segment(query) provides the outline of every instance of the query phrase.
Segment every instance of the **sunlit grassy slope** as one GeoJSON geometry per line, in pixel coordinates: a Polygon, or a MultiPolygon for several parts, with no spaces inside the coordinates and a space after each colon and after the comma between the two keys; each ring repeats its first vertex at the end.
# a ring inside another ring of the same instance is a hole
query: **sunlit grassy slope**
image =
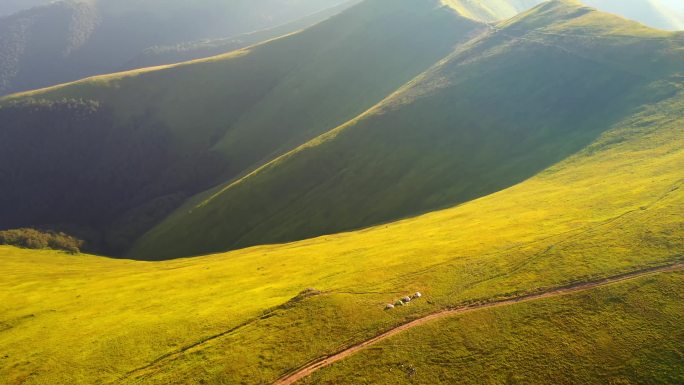
{"type": "Polygon", "coordinates": [[[518,183],[589,144],[598,135],[642,106],[672,96],[673,85],[681,82],[684,40],[680,35],[658,31],[569,2],[553,2],[541,6],[463,47],[366,113],[278,159],[242,179],[196,197],[139,240],[130,255],[145,258],[189,256],[259,244],[285,242],[364,227],[464,202],[518,183]]]}
{"type": "Polygon", "coordinates": [[[680,322],[684,310],[684,273],[674,273],[651,277],[575,295],[479,312],[435,322],[405,333],[315,375],[301,384],[431,384],[597,384],[679,384],[684,382],[684,366],[681,349],[684,344],[684,328],[680,322]]]}
{"type": "MultiPolygon", "coordinates": [[[[260,247],[198,258],[150,263],[0,248],[0,352],[0,376],[7,384],[104,383],[129,384],[264,384],[308,361],[370,337],[407,320],[445,307],[519,294],[681,260],[684,253],[684,175],[681,168],[684,163],[684,89],[680,78],[664,80],[672,97],[645,107],[617,124],[581,152],[525,182],[495,194],[453,208],[362,231],[319,238],[286,245],[260,247]],[[416,290],[425,293],[424,299],[389,313],[383,310],[384,304],[416,290]],[[310,286],[324,293],[295,302],[288,301],[310,286]]],[[[557,341],[567,341],[572,329],[558,331],[544,319],[572,305],[552,302],[544,305],[527,305],[521,310],[502,311],[500,333],[473,335],[499,343],[515,318],[527,315],[541,326],[540,335],[554,334],[556,339],[529,341],[539,351],[557,352],[557,341]]],[[[603,305],[573,299],[583,306],[577,312],[579,348],[587,337],[580,332],[611,317],[603,305]]],[[[659,321],[648,334],[671,332],[673,325],[666,324],[675,310],[660,310],[644,304],[659,321]]],[[[447,332],[462,327],[478,332],[477,314],[450,324],[447,332]]],[[[648,371],[652,361],[646,359],[644,364],[611,362],[617,372],[638,368],[648,371]]],[[[674,283],[665,282],[651,297],[668,306],[680,306],[663,299],[657,292],[670,293],[674,283]]],[[[415,333],[426,333],[425,340],[416,340],[416,350],[430,343],[432,327],[415,333]]],[[[504,362],[529,366],[514,356],[504,362]]],[[[464,350],[459,346],[446,359],[464,350]]],[[[644,338],[645,333],[624,338],[644,338]]],[[[396,355],[412,354],[402,349],[396,355]]],[[[626,297],[629,305],[637,297],[626,297]]],[[[510,337],[518,344],[521,336],[510,337]]]]}
{"type": "Polygon", "coordinates": [[[510,18],[520,13],[528,10],[534,6],[543,2],[543,0],[442,0],[442,3],[453,8],[466,17],[479,21],[490,22],[498,21],[510,18]]]}
{"type": "MultiPolygon", "coordinates": [[[[684,16],[660,0],[629,0],[625,1],[605,0],[581,0],[582,3],[599,9],[603,11],[613,13],[639,22],[654,28],[669,30],[684,30],[684,16]]],[[[515,16],[545,1],[542,0],[441,0],[444,4],[453,8],[463,15],[474,20],[489,22],[501,21],[515,16]]]]}
{"type": "Polygon", "coordinates": [[[0,173],[7,182],[0,200],[0,228],[63,224],[97,233],[84,235],[94,244],[102,237],[102,252],[120,254],[138,237],[183,199],[232,178],[360,114],[444,56],[484,27],[438,5],[437,0],[370,0],[304,31],[222,56],[176,65],[114,74],[8,97],[0,109],[0,173]],[[64,98],[75,99],[81,103],[60,102],[56,105],[26,102],[36,99],[60,100],[64,98]]]}

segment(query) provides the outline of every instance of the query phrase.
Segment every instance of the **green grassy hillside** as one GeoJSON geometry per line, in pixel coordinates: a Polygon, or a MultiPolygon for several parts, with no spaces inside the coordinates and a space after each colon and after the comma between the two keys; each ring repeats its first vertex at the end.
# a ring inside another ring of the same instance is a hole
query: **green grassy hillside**
{"type": "Polygon", "coordinates": [[[468,44],[369,111],[242,178],[194,198],[142,238],[129,255],[148,258],[189,256],[258,244],[284,242],[368,226],[464,202],[516,184],[586,146],[603,131],[637,111],[640,107],[672,96],[673,85],[681,82],[684,40],[680,35],[658,31],[568,2],[553,2],[539,7],[468,44]]]}
{"type": "Polygon", "coordinates": [[[652,277],[571,296],[483,311],[429,324],[403,334],[359,354],[306,380],[301,384],[374,384],[540,384],[676,384],[684,382],[684,367],[681,360],[681,348],[684,344],[684,333],[679,320],[684,311],[684,274],[678,273],[652,277]]]}
{"type": "MultiPolygon", "coordinates": [[[[445,308],[513,296],[683,260],[684,251],[684,176],[681,169],[684,162],[684,88],[680,77],[667,79],[670,98],[646,106],[616,124],[579,153],[516,186],[460,206],[368,230],[323,237],[285,245],[259,247],[210,256],[153,263],[129,261],[0,247],[0,352],[0,376],[8,384],[70,383],[163,384],[271,384],[275,379],[309,361],[370,338],[394,326],[445,308]],[[417,290],[425,293],[424,299],[387,313],[383,305],[417,290]],[[318,288],[320,295],[297,296],[307,288],[318,288]]],[[[510,369],[534,367],[526,358],[531,351],[557,358],[556,366],[573,369],[572,355],[558,353],[558,343],[572,340],[579,350],[612,315],[619,319],[634,306],[642,311],[630,320],[614,324],[624,335],[611,343],[605,338],[593,346],[611,348],[623,358],[621,347],[648,339],[654,345],[630,362],[610,362],[596,351],[586,355],[594,365],[610,364],[611,373],[629,373],[628,379],[642,379],[660,356],[648,356],[653,351],[668,352],[672,345],[660,337],[666,333],[681,333],[678,306],[679,277],[608,290],[611,305],[602,305],[601,294],[507,310],[497,310],[497,333],[471,335],[473,339],[487,339],[473,348],[485,352],[506,341],[523,349],[501,363],[510,369]],[[540,327],[538,336],[513,335],[508,325],[520,319],[540,327]],[[563,314],[574,304],[580,305],[569,327],[554,322],[553,314],[563,314]],[[656,302],[640,304],[633,295],[624,297],[625,311],[614,298],[636,290],[656,302]]],[[[457,328],[480,332],[478,314],[450,321],[443,337],[431,339],[432,327],[414,331],[415,350],[399,349],[394,356],[380,356],[378,363],[395,363],[394,358],[422,352],[432,342],[438,350],[446,337],[458,340],[457,328]]],[[[464,362],[453,372],[437,372],[447,378],[477,375],[479,369],[464,362]]],[[[458,346],[442,359],[454,360],[470,346],[458,346]]],[[[371,364],[367,379],[386,380],[371,364]]],[[[586,365],[574,378],[590,375],[596,366],[586,365]]],[[[430,362],[410,361],[422,372],[430,362]]],[[[432,377],[416,377],[427,383],[432,377]]],[[[485,361],[496,368],[499,362],[485,361]]]]}
{"type": "MultiPolygon", "coordinates": [[[[44,1],[44,6],[27,9],[21,12],[0,17],[0,95],[48,86],[89,76],[118,71],[143,51],[154,46],[179,44],[204,39],[224,38],[280,25],[342,3],[346,0],[264,0],[258,1],[232,0],[196,0],[191,2],[178,0],[63,0],[51,2],[44,1]]],[[[169,58],[171,63],[181,61],[176,58],[169,58]]]]}
{"type": "Polygon", "coordinates": [[[92,241],[100,252],[123,253],[133,240],[182,202],[184,198],[229,179],[356,116],[437,61],[483,27],[429,1],[368,1],[305,31],[222,56],[176,65],[104,76],[5,98],[0,109],[0,173],[9,183],[0,198],[0,228],[50,226],[92,241]]]}
{"type": "Polygon", "coordinates": [[[453,8],[465,16],[475,20],[487,22],[494,22],[510,18],[535,6],[543,2],[543,0],[442,0],[442,3],[453,8]]]}
{"type": "MultiPolygon", "coordinates": [[[[583,3],[603,11],[613,13],[629,19],[637,21],[651,27],[668,30],[684,30],[684,15],[676,9],[683,7],[666,1],[658,0],[630,0],[626,1],[604,0],[579,0],[583,3]]],[[[444,4],[453,8],[465,16],[475,20],[487,22],[494,22],[508,19],[528,10],[543,2],[543,0],[441,0],[444,4]]]]}

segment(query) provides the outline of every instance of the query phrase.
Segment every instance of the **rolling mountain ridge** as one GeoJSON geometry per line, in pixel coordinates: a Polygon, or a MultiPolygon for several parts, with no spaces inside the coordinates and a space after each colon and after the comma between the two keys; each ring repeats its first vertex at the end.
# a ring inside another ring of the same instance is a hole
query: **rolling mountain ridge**
{"type": "Polygon", "coordinates": [[[663,79],[678,79],[682,70],[681,34],[657,31],[574,3],[550,2],[495,28],[487,35],[467,44],[369,111],[242,178],[195,197],[139,240],[129,255],[139,258],[183,257],[267,243],[281,243],[378,224],[472,200],[520,182],[586,146],[602,132],[643,106],[669,97],[672,91],[663,79]]]}
{"type": "MultiPolygon", "coordinates": [[[[580,0],[583,4],[595,7],[602,11],[612,13],[644,24],[651,27],[668,30],[684,30],[684,14],[681,6],[668,1],[656,0],[628,0],[624,1],[604,0],[580,0]]],[[[511,18],[544,2],[543,0],[443,0],[444,4],[450,6],[466,17],[483,22],[494,22],[511,18]]]]}
{"type": "Polygon", "coordinates": [[[184,199],[241,174],[355,117],[452,51],[453,47],[484,30],[484,26],[459,16],[431,1],[422,2],[386,0],[366,2],[308,30],[225,55],[189,63],[104,76],[5,98],[0,111],[0,147],[0,169],[9,183],[0,205],[0,229],[29,226],[56,227],[86,238],[100,252],[119,255],[130,247],[131,242],[182,203],[184,199]]]}
{"type": "MultiPolygon", "coordinates": [[[[143,385],[288,385],[589,384],[678,384],[684,382],[684,324],[684,34],[654,29],[570,0],[551,0],[505,20],[484,23],[437,0],[366,0],[314,26],[222,55],[184,63],[111,74],[0,98],[0,228],[39,227],[85,237],[96,251],[136,258],[126,259],[78,253],[82,242],[68,235],[25,229],[0,233],[0,380],[4,385],[89,384],[143,385]]],[[[182,2],[158,0],[143,5],[169,5],[154,15],[173,15],[182,2]]],[[[121,0],[111,12],[126,13],[131,3],[121,0]]]]}
{"type": "MultiPolygon", "coordinates": [[[[0,313],[3,319],[0,347],[6,356],[0,373],[9,383],[112,382],[127,384],[271,383],[307,363],[362,342],[409,321],[445,309],[509,298],[681,262],[684,240],[681,218],[684,213],[682,109],[684,88],[680,79],[662,80],[671,96],[642,108],[619,122],[575,155],[506,190],[452,208],[356,232],[326,236],[285,245],[262,246],[215,255],[153,263],[0,247],[2,279],[0,283],[0,313]],[[391,311],[384,310],[386,304],[418,290],[425,298],[391,311]],[[106,362],[107,370],[93,370],[92,363],[106,362]],[[27,290],[34,296],[29,300],[23,295],[27,290]]],[[[483,375],[479,362],[488,362],[487,376],[497,380],[516,375],[533,384],[543,384],[562,364],[568,380],[591,379],[593,383],[650,378],[675,379],[683,375],[673,348],[680,344],[681,271],[582,294],[449,319],[415,328],[391,354],[385,344],[358,357],[373,357],[368,371],[359,372],[356,358],[317,373],[314,380],[329,382],[337,375],[367,378],[374,383],[451,383],[458,378],[473,384],[483,375]],[[443,358],[457,367],[456,371],[430,369],[436,362],[404,358],[414,356],[443,358]],[[599,369],[612,362],[606,350],[629,360],[609,371],[599,369]],[[535,335],[526,327],[509,324],[509,317],[537,328],[535,335]],[[516,355],[499,348],[501,338],[516,349],[516,355]],[[417,369],[410,381],[398,363],[417,369]],[[395,377],[377,368],[395,368],[395,377]],[[443,341],[452,346],[450,355],[443,351],[443,341]],[[558,345],[571,355],[556,354],[558,345]],[[607,336],[601,330],[619,330],[607,336]],[[458,355],[476,358],[459,361],[458,355]]]]}
{"type": "MultiPolygon", "coordinates": [[[[44,87],[92,76],[128,69],[135,58],[148,48],[188,43],[202,39],[226,38],[277,26],[343,4],[346,0],[268,0],[256,2],[241,0],[203,0],[190,2],[177,0],[162,1],[154,0],[135,1],[127,0],[61,0],[0,17],[0,95],[44,87]]],[[[181,53],[166,57],[164,64],[182,61],[181,53]]],[[[295,32],[299,27],[292,25],[288,32],[295,32]]]]}

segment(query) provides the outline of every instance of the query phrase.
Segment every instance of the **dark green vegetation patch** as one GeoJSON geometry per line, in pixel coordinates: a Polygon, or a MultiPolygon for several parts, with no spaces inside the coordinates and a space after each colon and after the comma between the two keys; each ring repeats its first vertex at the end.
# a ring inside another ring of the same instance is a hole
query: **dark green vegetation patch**
{"type": "Polygon", "coordinates": [[[0,245],[16,246],[17,247],[31,249],[49,249],[65,251],[72,254],[76,254],[80,253],[80,249],[83,245],[83,241],[61,232],[41,231],[33,229],[25,228],[12,230],[0,231],[0,245]]]}

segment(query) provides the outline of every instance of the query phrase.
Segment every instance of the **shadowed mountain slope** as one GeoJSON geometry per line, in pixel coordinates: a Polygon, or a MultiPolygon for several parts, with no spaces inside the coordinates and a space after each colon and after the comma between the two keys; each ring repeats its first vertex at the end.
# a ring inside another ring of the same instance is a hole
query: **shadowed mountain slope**
{"type": "Polygon", "coordinates": [[[492,30],[490,34],[463,47],[368,112],[276,160],[245,177],[194,198],[138,241],[130,255],[145,258],[167,258],[202,254],[258,244],[284,242],[359,228],[468,201],[518,183],[586,146],[600,134],[644,105],[671,96],[670,82],[681,78],[684,40],[681,35],[658,31],[566,1],[556,1],[541,6],[492,30]]]}
{"type": "Polygon", "coordinates": [[[462,17],[432,1],[394,0],[370,0],[302,32],[221,56],[184,64],[104,76],[5,98],[0,113],[0,172],[7,184],[0,198],[0,228],[35,226],[63,227],[101,245],[100,252],[121,253],[136,238],[187,197],[234,177],[355,117],[451,52],[455,46],[483,30],[483,26],[462,17]]]}

